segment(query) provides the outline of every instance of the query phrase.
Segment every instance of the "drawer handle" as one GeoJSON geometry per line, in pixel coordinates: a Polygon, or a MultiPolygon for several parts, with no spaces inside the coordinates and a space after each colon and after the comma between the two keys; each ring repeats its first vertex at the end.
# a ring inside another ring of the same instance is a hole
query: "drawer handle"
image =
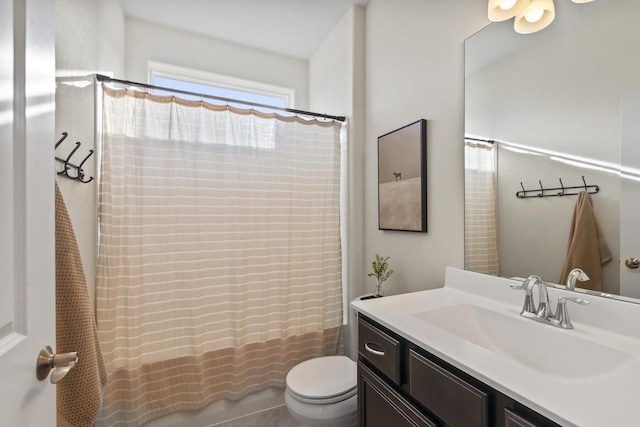
{"type": "Polygon", "coordinates": [[[376,345],[375,343],[367,342],[364,346],[367,351],[375,355],[379,356],[383,356],[385,355],[384,351],[377,350],[373,348],[372,348],[370,344],[376,345]]]}

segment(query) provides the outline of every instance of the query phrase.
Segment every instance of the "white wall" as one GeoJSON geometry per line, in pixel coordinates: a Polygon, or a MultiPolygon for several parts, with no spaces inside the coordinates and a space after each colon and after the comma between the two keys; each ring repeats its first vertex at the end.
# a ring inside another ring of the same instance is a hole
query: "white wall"
{"type": "MultiPolygon", "coordinates": [[[[383,286],[383,290],[387,295],[443,286],[445,266],[463,267],[464,252],[463,223],[464,215],[463,180],[464,88],[464,40],[487,24],[485,1],[469,0],[450,1],[428,0],[371,0],[367,7],[366,20],[366,143],[365,165],[364,236],[365,270],[369,273],[371,261],[376,253],[391,257],[390,263],[395,272],[383,286]],[[427,119],[427,192],[428,234],[394,231],[379,231],[377,217],[377,137],[421,118],[427,119]]],[[[374,278],[367,278],[367,290],[372,291],[374,287],[374,278]]]]}
{"type": "Polygon", "coordinates": [[[99,0],[98,13],[98,49],[99,53],[97,69],[103,72],[112,72],[114,77],[123,78],[125,71],[125,19],[123,9],[119,0],[99,0]]]}
{"type": "MultiPolygon", "coordinates": [[[[56,150],[56,156],[65,160],[74,148],[76,142],[80,142],[81,146],[69,161],[78,166],[91,151],[95,149],[94,139],[95,135],[95,110],[94,93],[95,89],[93,77],[59,77],[56,81],[56,141],[60,139],[62,132],[67,132],[68,136],[56,150]]],[[[95,294],[96,260],[97,251],[96,212],[96,203],[97,185],[95,164],[96,158],[95,154],[82,166],[87,178],[94,177],[90,183],[83,183],[60,176],[57,180],[73,225],[83,264],[87,284],[92,300],[95,294]]],[[[56,162],[56,171],[64,170],[62,162],[56,162]]],[[[75,170],[71,170],[71,174],[75,176],[75,170]]]]}
{"type": "MultiPolygon", "coordinates": [[[[343,279],[348,285],[348,292],[343,296],[347,302],[364,293],[363,248],[364,250],[363,222],[359,219],[363,217],[364,199],[364,134],[365,130],[364,115],[364,65],[365,9],[356,5],[344,17],[313,55],[309,62],[309,84],[310,110],[314,111],[346,116],[348,129],[348,163],[346,167],[346,179],[349,183],[348,218],[348,249],[343,250],[343,265],[346,270],[343,279]]],[[[345,353],[355,360],[357,353],[353,342],[356,332],[353,314],[347,313],[349,324],[345,334],[345,353]]]]}
{"type": "Polygon", "coordinates": [[[308,109],[308,65],[306,61],[235,44],[169,28],[132,18],[126,18],[126,79],[146,83],[148,79],[148,60],[202,71],[294,89],[297,109],[308,109]]]}
{"type": "MultiPolygon", "coordinates": [[[[78,140],[82,145],[70,161],[78,165],[90,150],[95,150],[95,135],[94,114],[95,110],[93,78],[82,77],[96,72],[120,76],[124,75],[125,47],[124,14],[119,0],[55,0],[56,26],[56,115],[56,140],[61,137],[61,132],[65,131],[70,134],[55,152],[58,157],[65,158],[78,140]]],[[[90,292],[93,297],[95,287],[96,235],[96,211],[95,207],[96,181],[86,184],[64,178],[57,178],[74,227],[90,292]]],[[[95,154],[83,165],[88,177],[95,176],[95,154]]],[[[62,163],[56,163],[57,171],[62,169],[62,163]]]]}
{"type": "Polygon", "coordinates": [[[119,0],[97,0],[93,1],[77,0],[55,0],[56,34],[56,75],[82,75],[96,72],[111,73],[118,77],[124,74],[125,51],[124,14],[119,0]]]}

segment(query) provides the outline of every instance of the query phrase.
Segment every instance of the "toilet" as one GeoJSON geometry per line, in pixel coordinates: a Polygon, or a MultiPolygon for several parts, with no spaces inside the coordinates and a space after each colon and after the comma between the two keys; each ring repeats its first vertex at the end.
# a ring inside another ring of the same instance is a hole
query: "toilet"
{"type": "Polygon", "coordinates": [[[356,423],[357,399],[356,393],[357,379],[357,364],[344,355],[313,358],[300,363],[292,368],[286,376],[285,402],[288,410],[293,417],[301,423],[302,427],[330,426],[335,427],[354,427],[356,423]]]}

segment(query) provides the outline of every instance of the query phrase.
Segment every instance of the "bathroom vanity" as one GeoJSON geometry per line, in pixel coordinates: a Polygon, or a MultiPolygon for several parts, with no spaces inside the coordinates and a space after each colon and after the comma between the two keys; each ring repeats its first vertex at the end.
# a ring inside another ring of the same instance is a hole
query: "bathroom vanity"
{"type": "MultiPolygon", "coordinates": [[[[510,287],[519,282],[448,268],[444,288],[351,303],[358,314],[358,425],[362,427],[393,426],[512,427],[637,425],[635,406],[640,398],[640,337],[633,327],[633,319],[640,320],[640,305],[589,296],[590,306],[569,306],[575,329],[563,329],[519,316],[525,294],[510,287]]],[[[566,290],[549,289],[552,304],[561,296],[573,295],[566,290]]]]}
{"type": "Polygon", "coordinates": [[[550,427],[559,425],[510,398],[398,335],[360,314],[358,332],[359,350],[358,373],[359,406],[358,413],[359,426],[448,426],[507,427],[550,427]]]}

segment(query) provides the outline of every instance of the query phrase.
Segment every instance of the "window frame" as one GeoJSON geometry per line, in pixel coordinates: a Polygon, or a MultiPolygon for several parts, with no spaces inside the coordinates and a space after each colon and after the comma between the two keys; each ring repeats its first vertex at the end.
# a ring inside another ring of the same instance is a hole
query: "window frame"
{"type": "Polygon", "coordinates": [[[267,96],[280,99],[285,101],[285,108],[295,108],[295,91],[294,89],[230,76],[199,70],[153,61],[148,61],[148,83],[153,86],[155,77],[160,77],[227,89],[258,95],[267,96]]]}

